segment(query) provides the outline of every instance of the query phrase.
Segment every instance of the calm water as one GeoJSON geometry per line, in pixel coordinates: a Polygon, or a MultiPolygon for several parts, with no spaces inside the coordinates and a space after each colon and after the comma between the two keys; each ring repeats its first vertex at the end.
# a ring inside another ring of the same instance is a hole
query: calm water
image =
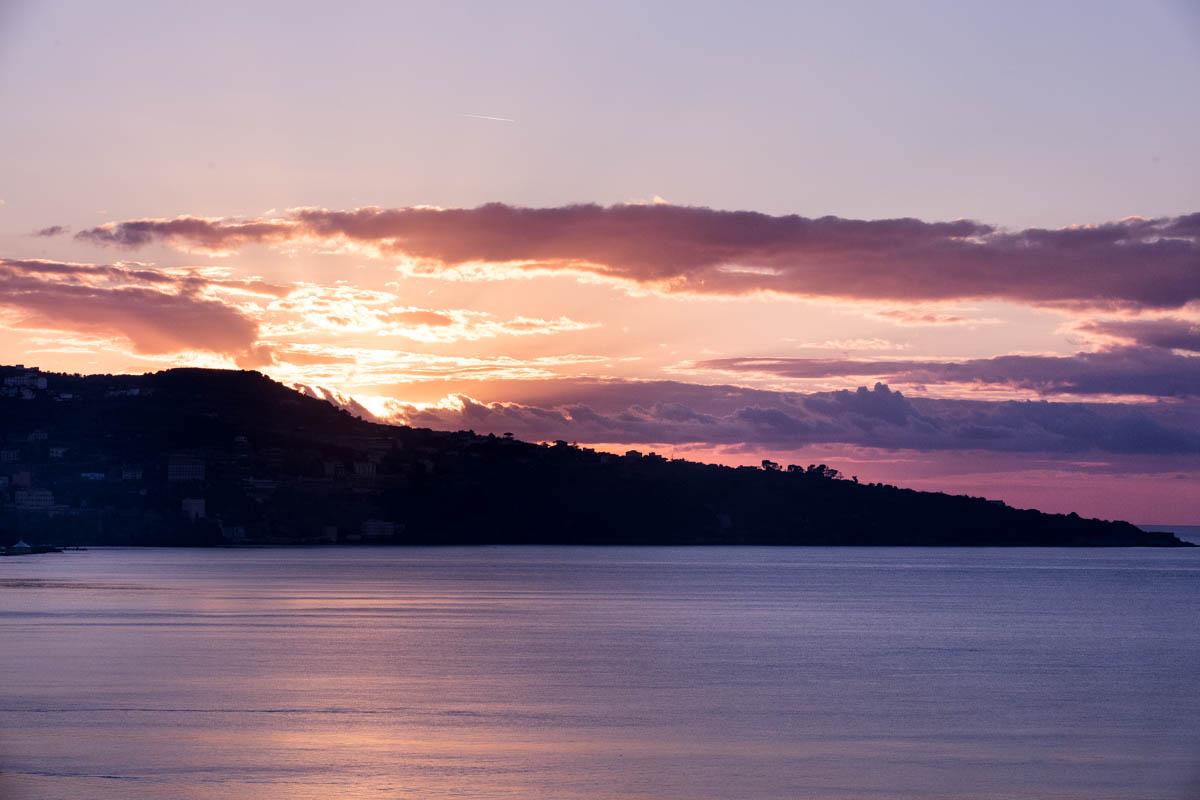
{"type": "Polygon", "coordinates": [[[113,550],[0,560],[0,798],[555,798],[722,798],[1194,798],[1200,796],[1200,550],[602,549],[499,548],[462,550],[113,550]]]}

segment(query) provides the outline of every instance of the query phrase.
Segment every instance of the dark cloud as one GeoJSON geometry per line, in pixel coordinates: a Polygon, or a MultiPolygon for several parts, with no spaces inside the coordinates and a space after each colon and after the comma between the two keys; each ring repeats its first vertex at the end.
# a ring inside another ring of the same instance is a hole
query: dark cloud
{"type": "Polygon", "coordinates": [[[121,337],[128,340],[136,351],[152,355],[190,350],[208,351],[233,356],[246,367],[270,362],[266,352],[256,345],[258,324],[227,304],[197,294],[204,281],[193,276],[177,276],[139,268],[41,261],[0,259],[0,305],[16,310],[24,316],[26,324],[52,329],[121,337]]]}
{"type": "Polygon", "coordinates": [[[153,284],[162,287],[177,286],[184,290],[193,292],[208,288],[226,289],[268,296],[281,297],[292,291],[289,287],[273,284],[256,279],[239,279],[217,278],[195,271],[163,271],[145,265],[125,263],[113,265],[103,265],[33,259],[10,259],[0,258],[0,266],[27,275],[35,275],[65,283],[81,283],[104,281],[114,285],[127,284],[153,284]]]}
{"type": "Polygon", "coordinates": [[[1200,352],[1200,323],[1191,320],[1167,318],[1159,319],[1099,320],[1084,322],[1076,326],[1076,330],[1088,334],[1094,334],[1117,339],[1130,344],[1147,347],[1200,352]]]}
{"type": "Polygon", "coordinates": [[[678,292],[729,294],[768,291],[799,295],[895,301],[995,298],[1039,304],[1176,308],[1200,296],[1200,214],[1160,219],[1129,219],[1086,227],[1008,231],[974,221],[928,222],[915,219],[859,220],[834,217],[811,218],[664,205],[584,205],[537,209],[491,204],[472,209],[368,208],[345,211],[298,208],[277,219],[143,219],[101,226],[76,234],[86,241],[135,247],[154,241],[212,250],[230,250],[249,243],[339,239],[373,245],[386,254],[403,254],[425,260],[420,268],[434,274],[447,267],[475,261],[516,263],[521,268],[580,270],[678,292]]]}
{"type": "Polygon", "coordinates": [[[1200,396],[1200,357],[1186,356],[1151,347],[1122,347],[1104,351],[1063,356],[1010,355],[962,361],[879,360],[791,358],[723,358],[696,362],[694,366],[701,369],[740,373],[756,373],[795,379],[811,379],[866,376],[883,378],[892,383],[916,385],[958,384],[986,385],[1034,391],[1044,395],[1126,395],[1164,397],[1200,396]]]}
{"type": "Polygon", "coordinates": [[[54,225],[37,230],[33,235],[37,237],[55,237],[64,234],[69,230],[65,227],[60,225],[54,225]]]}
{"type": "Polygon", "coordinates": [[[0,259],[0,267],[12,273],[39,277],[39,279],[52,279],[67,283],[80,283],[95,279],[100,279],[117,282],[172,284],[178,281],[177,277],[156,270],[137,267],[60,262],[36,259],[0,259]]]}
{"type": "Polygon", "coordinates": [[[1012,453],[1200,454],[1200,406],[1193,404],[1119,404],[913,399],[878,383],[871,389],[804,394],[669,382],[563,381],[541,388],[539,404],[479,402],[462,395],[459,409],[400,407],[398,418],[418,426],[513,434],[533,440],[562,439],[587,443],[646,443],[791,449],[830,443],[874,448],[931,451],[975,450],[1012,453]]]}
{"type": "Polygon", "coordinates": [[[294,230],[294,226],[263,221],[236,222],[227,220],[213,220],[185,216],[172,219],[128,221],[114,226],[102,226],[78,232],[75,238],[100,244],[110,244],[128,247],[140,247],[159,239],[172,243],[182,243],[209,250],[227,250],[249,243],[284,241],[294,230]]]}

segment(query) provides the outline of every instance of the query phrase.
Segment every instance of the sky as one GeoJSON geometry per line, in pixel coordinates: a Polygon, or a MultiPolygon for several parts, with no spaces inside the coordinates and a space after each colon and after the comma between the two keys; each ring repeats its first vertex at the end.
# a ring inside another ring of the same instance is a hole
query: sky
{"type": "Polygon", "coordinates": [[[827,463],[861,479],[999,498],[1024,507],[1154,523],[1200,523],[1200,66],[1200,3],[566,3],[464,4],[345,3],[167,4],[0,1],[0,361],[70,372],[144,372],[182,365],[258,369],[283,382],[357,402],[384,420],[730,463],[827,463]]]}

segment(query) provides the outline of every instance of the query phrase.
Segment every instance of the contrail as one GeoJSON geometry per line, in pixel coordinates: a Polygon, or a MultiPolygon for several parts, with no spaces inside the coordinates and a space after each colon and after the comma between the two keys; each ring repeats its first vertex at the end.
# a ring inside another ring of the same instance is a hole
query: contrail
{"type": "Polygon", "coordinates": [[[470,118],[485,120],[506,122],[511,123],[516,121],[513,119],[496,116],[492,116],[473,114],[465,113],[461,115],[470,118]]]}

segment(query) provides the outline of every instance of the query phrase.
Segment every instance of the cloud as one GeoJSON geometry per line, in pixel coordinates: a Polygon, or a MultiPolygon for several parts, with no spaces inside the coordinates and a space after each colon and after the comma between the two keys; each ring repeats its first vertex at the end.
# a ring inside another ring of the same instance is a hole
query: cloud
{"type": "Polygon", "coordinates": [[[442,327],[454,325],[454,318],[447,314],[441,312],[426,310],[406,310],[404,311],[390,312],[383,318],[388,322],[436,327],[442,327]]]}
{"type": "Polygon", "coordinates": [[[610,360],[603,356],[576,354],[537,357],[524,359],[507,356],[442,355],[391,349],[320,343],[272,343],[273,363],[266,371],[279,380],[292,384],[319,385],[343,388],[384,387],[391,385],[453,380],[473,383],[495,381],[553,378],[559,376],[556,370],[606,364],[610,360]]]}
{"type": "MultiPolygon", "coordinates": [[[[596,326],[563,317],[553,319],[519,316],[506,319],[466,309],[431,309],[405,305],[395,293],[343,285],[292,284],[278,285],[239,275],[225,267],[156,268],[139,263],[91,264],[29,259],[0,259],[0,307],[15,312],[20,327],[89,334],[113,344],[119,338],[140,355],[204,352],[223,356],[244,368],[275,366],[287,370],[337,371],[338,380],[354,382],[377,371],[395,376],[476,375],[548,376],[547,367],[555,363],[593,363],[597,357],[571,355],[526,361],[518,359],[439,358],[393,350],[327,347],[314,342],[399,337],[430,344],[543,335],[584,330],[596,326]]],[[[299,383],[308,375],[288,375],[299,383]]]]}
{"type": "Polygon", "coordinates": [[[833,217],[812,218],[668,205],[581,205],[536,209],[493,204],[471,209],[403,208],[295,209],[278,218],[237,219],[185,217],[135,220],[108,224],[80,232],[76,237],[96,243],[138,247],[154,241],[212,252],[227,252],[251,243],[307,242],[363,246],[377,255],[407,257],[415,274],[467,276],[463,265],[504,265],[503,273],[566,271],[648,286],[667,292],[734,295],[764,291],[795,295],[906,302],[988,298],[1047,305],[1174,308],[1200,297],[1200,214],[1158,219],[1134,218],[1088,226],[1010,231],[973,221],[927,222],[915,219],[858,220],[833,217]]]}
{"type": "Polygon", "coordinates": [[[349,395],[323,387],[300,384],[293,384],[292,388],[304,395],[325,401],[348,412],[352,415],[371,422],[379,421],[372,412],[349,395]]]}
{"type": "Polygon", "coordinates": [[[1084,352],[1069,356],[1013,355],[958,361],[892,360],[739,357],[704,360],[693,364],[693,368],[734,373],[751,373],[793,379],[869,376],[907,385],[974,384],[1033,391],[1043,395],[1123,395],[1165,397],[1200,397],[1200,357],[1185,356],[1150,347],[1122,347],[1098,352],[1084,352]]]}
{"type": "Polygon", "coordinates": [[[176,245],[185,245],[200,251],[217,253],[229,251],[250,243],[266,243],[286,241],[295,230],[294,226],[283,222],[263,221],[240,222],[184,216],[172,219],[138,220],[112,225],[104,225],[76,233],[76,239],[102,244],[111,244],[127,247],[141,247],[157,240],[176,245]]]}
{"type": "Polygon", "coordinates": [[[876,337],[863,338],[841,339],[819,341],[806,341],[794,342],[796,347],[812,349],[846,351],[863,351],[902,350],[909,349],[910,345],[906,343],[899,343],[876,337]]]}
{"type": "Polygon", "coordinates": [[[60,225],[54,225],[37,230],[33,235],[37,237],[43,237],[47,238],[54,237],[64,234],[69,230],[65,227],[60,225]]]}
{"type": "Polygon", "coordinates": [[[158,354],[192,350],[220,353],[254,364],[260,362],[263,354],[255,349],[258,331],[257,323],[229,305],[201,294],[207,285],[206,279],[192,275],[175,275],[142,268],[29,260],[0,259],[0,305],[18,311],[25,327],[82,332],[124,338],[139,353],[158,354]]]}
{"type": "Polygon", "coordinates": [[[940,312],[917,308],[907,309],[888,309],[871,311],[869,315],[878,318],[903,326],[940,326],[957,325],[968,326],[998,324],[1001,320],[993,318],[977,318],[951,313],[940,312]]]}
{"type": "Polygon", "coordinates": [[[1192,320],[1173,318],[1148,319],[1092,320],[1077,324],[1073,330],[1088,335],[1094,335],[1117,340],[1124,343],[1139,346],[1196,352],[1200,353],[1200,323],[1192,320]]]}
{"type": "Polygon", "coordinates": [[[791,449],[831,443],[892,450],[1075,454],[1090,453],[1161,455],[1200,454],[1200,405],[1071,403],[910,398],[881,384],[856,390],[802,394],[662,381],[648,382],[567,380],[545,382],[538,404],[515,402],[481,402],[461,393],[446,403],[429,406],[394,404],[390,410],[396,420],[423,427],[502,433],[507,431],[532,440],[561,439],[586,443],[639,443],[791,449]]]}
{"type": "Polygon", "coordinates": [[[363,334],[384,337],[400,337],[428,343],[446,343],[487,339],[505,336],[545,335],[590,329],[596,325],[565,318],[547,319],[520,316],[510,319],[497,319],[489,313],[462,309],[431,309],[405,305],[397,294],[387,291],[364,289],[343,284],[328,286],[313,284],[298,284],[285,296],[269,304],[264,312],[264,335],[277,339],[316,332],[338,335],[363,334]]]}

